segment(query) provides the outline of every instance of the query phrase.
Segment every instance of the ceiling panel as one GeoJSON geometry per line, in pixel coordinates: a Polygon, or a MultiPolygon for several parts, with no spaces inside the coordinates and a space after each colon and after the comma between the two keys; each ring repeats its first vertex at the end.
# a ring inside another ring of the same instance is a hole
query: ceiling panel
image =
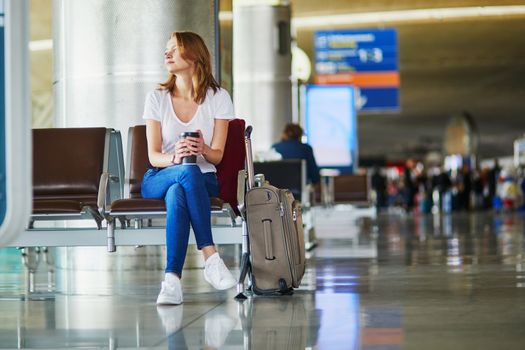
{"type": "Polygon", "coordinates": [[[290,2],[294,16],[312,16],[348,13],[374,12],[385,11],[393,11],[413,9],[438,8],[461,7],[484,6],[524,5],[524,1],[510,0],[482,0],[478,1],[468,0],[437,0],[433,1],[409,0],[347,0],[291,0],[290,2]]]}

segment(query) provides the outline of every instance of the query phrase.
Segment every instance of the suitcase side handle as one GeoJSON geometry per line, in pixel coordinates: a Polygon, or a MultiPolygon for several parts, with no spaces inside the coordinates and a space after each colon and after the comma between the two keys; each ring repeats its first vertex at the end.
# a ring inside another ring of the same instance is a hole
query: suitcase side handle
{"type": "Polygon", "coordinates": [[[263,229],[265,248],[265,259],[268,260],[275,260],[275,257],[273,253],[273,246],[272,237],[271,222],[273,222],[269,219],[263,219],[262,221],[263,225],[263,229]]]}

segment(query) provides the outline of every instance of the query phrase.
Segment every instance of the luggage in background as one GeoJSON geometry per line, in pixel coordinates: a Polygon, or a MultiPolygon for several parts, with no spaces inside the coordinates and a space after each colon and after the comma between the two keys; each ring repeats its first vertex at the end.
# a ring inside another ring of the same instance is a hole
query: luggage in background
{"type": "MultiPolygon", "coordinates": [[[[252,290],[257,294],[293,294],[293,289],[298,287],[304,274],[305,268],[305,250],[301,206],[289,190],[277,188],[263,181],[259,186],[251,186],[245,197],[246,217],[249,240],[252,290]]],[[[248,175],[249,184],[254,184],[253,163],[251,148],[250,132],[246,132],[246,136],[248,175]]]]}

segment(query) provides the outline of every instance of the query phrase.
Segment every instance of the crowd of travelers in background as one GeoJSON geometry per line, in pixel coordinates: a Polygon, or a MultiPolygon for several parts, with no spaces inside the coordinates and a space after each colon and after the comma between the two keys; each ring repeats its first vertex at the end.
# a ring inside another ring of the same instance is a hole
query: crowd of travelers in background
{"type": "MultiPolygon", "coordinates": [[[[492,165],[479,167],[472,169],[468,161],[461,160],[460,165],[450,166],[426,166],[421,162],[409,159],[402,165],[381,168],[377,166],[370,170],[371,177],[372,197],[377,208],[381,210],[388,208],[402,208],[407,212],[430,213],[492,209],[499,211],[504,210],[510,211],[516,209],[525,211],[525,168],[517,169],[511,166],[500,167],[497,158],[492,165]]],[[[273,145],[271,151],[258,156],[264,160],[291,159],[306,159],[307,171],[307,182],[318,186],[320,182],[320,172],[311,146],[302,141],[304,132],[300,125],[291,123],[285,126],[282,133],[281,140],[273,145]]]]}
{"type": "Polygon", "coordinates": [[[410,159],[405,164],[403,168],[381,169],[375,166],[371,173],[371,184],[373,191],[373,197],[378,208],[400,207],[409,212],[433,213],[440,212],[448,213],[453,211],[490,209],[499,210],[525,210],[525,175],[522,169],[516,169],[512,167],[501,168],[496,159],[492,167],[486,167],[479,169],[471,169],[469,165],[465,164],[454,170],[447,170],[442,167],[427,167],[410,159]]]}

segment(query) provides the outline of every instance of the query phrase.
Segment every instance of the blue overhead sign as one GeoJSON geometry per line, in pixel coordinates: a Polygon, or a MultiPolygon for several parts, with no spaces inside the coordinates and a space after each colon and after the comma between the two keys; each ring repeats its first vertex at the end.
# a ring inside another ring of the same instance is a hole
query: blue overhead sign
{"type": "Polygon", "coordinates": [[[398,110],[400,97],[399,88],[395,87],[390,87],[358,88],[356,86],[356,106],[359,111],[379,111],[383,110],[385,111],[398,110]]]}
{"type": "Polygon", "coordinates": [[[315,59],[315,80],[316,84],[340,85],[353,85],[356,89],[356,109],[363,111],[386,110],[399,110],[399,92],[400,80],[398,64],[397,39],[397,33],[395,29],[363,29],[356,30],[316,31],[314,37],[315,59]]]}
{"type": "Polygon", "coordinates": [[[397,34],[395,29],[368,29],[366,30],[349,30],[327,31],[317,31],[315,34],[315,50],[316,72],[322,74],[332,74],[345,72],[382,71],[398,71],[397,34]]]}

